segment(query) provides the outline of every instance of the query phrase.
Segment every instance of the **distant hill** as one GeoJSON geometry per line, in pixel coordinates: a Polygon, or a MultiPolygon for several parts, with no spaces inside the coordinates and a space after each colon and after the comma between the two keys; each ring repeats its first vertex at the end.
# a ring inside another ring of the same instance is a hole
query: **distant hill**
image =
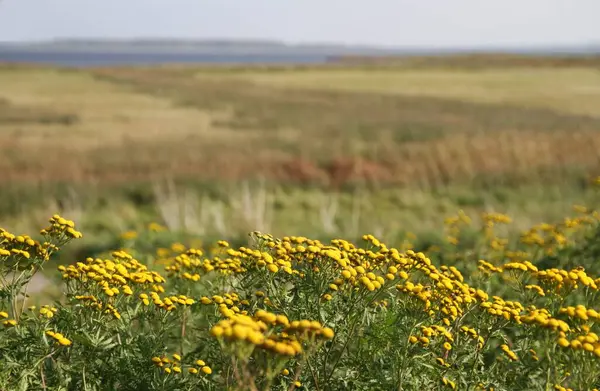
{"type": "Polygon", "coordinates": [[[38,51],[136,53],[184,53],[207,54],[306,54],[336,56],[356,55],[373,56],[441,54],[490,52],[497,53],[532,54],[600,54],[600,43],[596,44],[574,46],[540,47],[505,47],[492,49],[483,47],[429,48],[409,47],[383,47],[359,45],[344,45],[332,43],[320,43],[292,44],[278,41],[266,40],[241,40],[219,39],[193,40],[156,38],[150,39],[117,40],[97,39],[64,39],[40,42],[18,43],[0,42],[0,50],[23,51],[38,51]]]}
{"type": "Polygon", "coordinates": [[[288,44],[284,42],[261,40],[193,40],[154,39],[132,40],[78,40],[71,39],[42,42],[20,43],[0,43],[0,49],[36,51],[115,52],[120,53],[124,52],[169,53],[182,53],[241,54],[266,53],[329,54],[337,55],[350,54],[361,54],[365,55],[390,54],[397,53],[398,50],[364,46],[350,46],[331,44],[288,44]]]}

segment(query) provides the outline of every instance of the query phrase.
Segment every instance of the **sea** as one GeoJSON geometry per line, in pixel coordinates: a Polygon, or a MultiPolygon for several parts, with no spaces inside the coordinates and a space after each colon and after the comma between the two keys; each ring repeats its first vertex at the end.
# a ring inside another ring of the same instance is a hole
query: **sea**
{"type": "Polygon", "coordinates": [[[48,64],[67,67],[86,67],[109,66],[144,65],[177,64],[266,64],[311,64],[327,62],[329,56],[325,54],[289,53],[218,54],[202,53],[148,53],[102,52],[96,51],[92,52],[72,51],[28,51],[8,50],[0,48],[0,63],[48,64]]]}

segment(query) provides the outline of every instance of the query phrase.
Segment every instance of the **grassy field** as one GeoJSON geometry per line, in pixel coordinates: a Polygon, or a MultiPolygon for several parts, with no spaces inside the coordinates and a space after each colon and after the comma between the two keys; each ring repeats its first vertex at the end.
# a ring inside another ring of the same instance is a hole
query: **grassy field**
{"type": "Polygon", "coordinates": [[[320,237],[343,235],[351,238],[370,231],[393,243],[409,232],[440,234],[443,218],[462,208],[470,212],[496,210],[514,215],[517,228],[563,216],[573,204],[598,202],[587,186],[588,179],[600,173],[600,62],[596,60],[509,60],[493,57],[420,59],[402,63],[344,64],[317,66],[195,67],[174,66],[77,70],[33,67],[0,66],[0,219],[5,227],[20,231],[36,227],[56,210],[80,222],[86,232],[121,232],[153,221],[208,236],[241,237],[254,228],[279,234],[295,233],[320,237]]]}
{"type": "Polygon", "coordinates": [[[320,66],[188,67],[181,66],[86,69],[0,66],[0,228],[0,256],[0,389],[171,390],[457,390],[598,390],[600,383],[599,245],[600,231],[600,59],[469,56],[379,60],[351,59],[320,66]]]}
{"type": "Polygon", "coordinates": [[[592,116],[596,117],[600,116],[600,73],[597,69],[583,68],[552,69],[518,68],[514,69],[453,70],[407,70],[400,72],[385,70],[366,72],[362,70],[351,70],[335,72],[327,71],[280,73],[266,72],[247,75],[253,82],[285,88],[324,89],[338,91],[382,93],[458,100],[473,103],[516,105],[527,108],[551,109],[560,113],[592,116]]]}

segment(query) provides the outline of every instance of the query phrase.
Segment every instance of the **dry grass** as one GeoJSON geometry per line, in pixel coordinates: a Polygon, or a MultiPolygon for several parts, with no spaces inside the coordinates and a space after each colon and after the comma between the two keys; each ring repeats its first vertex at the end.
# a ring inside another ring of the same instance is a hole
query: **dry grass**
{"type": "MultiPolygon", "coordinates": [[[[296,71],[284,69],[255,72],[248,70],[218,72],[214,70],[193,73],[190,69],[156,69],[145,72],[118,69],[98,72],[100,78],[118,83],[127,83],[138,91],[155,94],[182,105],[203,110],[227,110],[232,114],[219,122],[223,127],[236,129],[247,138],[242,146],[230,142],[221,153],[252,157],[236,175],[248,176],[255,172],[277,180],[294,179],[338,185],[359,180],[382,183],[416,184],[427,187],[492,175],[515,175],[521,177],[543,170],[573,168],[592,170],[597,166],[600,118],[562,111],[517,104],[517,101],[493,104],[421,95],[410,95],[360,91],[360,84],[342,83],[351,74],[365,85],[370,84],[374,90],[404,77],[406,71],[371,73],[365,71],[329,70],[317,69],[296,71]],[[345,90],[333,91],[327,80],[333,84],[337,82],[345,90]],[[306,80],[320,80],[312,85],[306,80]],[[263,162],[261,152],[268,156],[263,162]]],[[[452,92],[454,72],[447,71],[445,80],[440,70],[421,72],[422,81],[428,72],[433,76],[432,87],[438,81],[441,94],[452,92]]],[[[527,74],[517,74],[511,68],[502,77],[491,74],[487,83],[500,87],[517,75],[524,79],[527,74]]],[[[534,87],[543,82],[535,80],[521,87],[527,91],[521,96],[543,96],[534,87]]],[[[517,79],[503,88],[506,96],[520,83],[517,79]]],[[[221,173],[227,177],[232,166],[220,166],[221,173]]],[[[560,75],[563,69],[547,71],[560,75]]],[[[566,95],[560,98],[568,102],[571,98],[566,95]]],[[[482,78],[480,74],[469,76],[463,77],[482,78]]],[[[470,88],[460,87],[467,93],[470,88]]]]}
{"type": "Polygon", "coordinates": [[[583,180],[600,172],[600,97],[593,88],[599,81],[595,68],[553,66],[535,68],[528,67],[486,68],[472,72],[455,68],[425,67],[296,67],[236,68],[158,67],[82,70],[62,70],[43,68],[0,67],[0,180],[9,186],[2,188],[0,214],[14,226],[40,225],[36,219],[58,209],[77,210],[89,226],[102,226],[95,216],[110,216],[120,230],[149,216],[202,233],[248,231],[259,225],[276,233],[287,232],[356,235],[365,231],[395,233],[407,228],[423,231],[435,228],[442,217],[460,207],[475,211],[502,205],[518,215],[523,225],[561,214],[580,197],[583,180]],[[151,185],[165,179],[179,183],[209,183],[202,189],[167,189],[151,185]],[[266,187],[250,190],[240,181],[265,178],[266,187]],[[328,191],[300,188],[296,185],[323,185],[328,191]],[[556,189],[558,196],[547,200],[549,188],[556,189]],[[335,192],[358,186],[361,192],[335,192]],[[68,189],[77,188],[74,198],[68,189]]]}
{"type": "MultiPolygon", "coordinates": [[[[208,132],[212,130],[210,126],[211,117],[206,113],[174,106],[168,101],[142,94],[137,94],[115,85],[99,81],[89,74],[81,72],[71,72],[39,69],[25,70],[15,69],[0,72],[0,98],[16,106],[25,105],[43,108],[49,111],[75,113],[81,121],[67,130],[79,148],[100,143],[119,143],[127,137],[137,141],[163,137],[167,138],[173,135],[208,132]]],[[[28,133],[48,133],[65,129],[41,126],[27,126],[28,133]]]]}
{"type": "Polygon", "coordinates": [[[283,72],[277,73],[261,72],[244,74],[244,78],[269,86],[275,86],[283,88],[300,88],[354,92],[358,91],[462,100],[467,102],[512,105],[523,107],[549,109],[559,112],[600,117],[600,69],[588,68],[545,69],[531,68],[517,68],[513,69],[447,70],[434,69],[430,70],[379,70],[368,72],[361,70],[336,70],[283,72]]]}
{"type": "Polygon", "coordinates": [[[3,103],[0,107],[0,152],[0,177],[5,180],[18,181],[39,181],[100,179],[113,176],[122,177],[118,167],[131,165],[131,171],[147,171],[143,165],[152,161],[157,150],[175,140],[179,140],[182,144],[189,137],[231,140],[232,135],[212,126],[213,114],[195,109],[174,106],[172,102],[152,96],[133,92],[117,85],[98,80],[88,73],[60,71],[51,69],[28,69],[11,68],[0,71],[0,98],[3,103]],[[67,123],[71,117],[76,119],[67,123]]]}
{"type": "Polygon", "coordinates": [[[588,172],[598,169],[600,117],[574,113],[599,110],[600,96],[592,90],[599,74],[593,69],[568,68],[487,70],[472,72],[449,70],[359,70],[318,68],[298,70],[283,68],[258,71],[251,69],[200,70],[187,67],[153,67],[78,71],[8,68],[0,69],[1,102],[0,120],[0,180],[19,182],[88,182],[103,183],[143,181],[166,177],[197,180],[265,178],[279,182],[328,184],[337,187],[350,183],[399,184],[429,188],[477,178],[493,180],[503,176],[532,179],[540,170],[561,172],[576,169],[588,172]],[[590,94],[585,100],[582,91],[590,94]]]}

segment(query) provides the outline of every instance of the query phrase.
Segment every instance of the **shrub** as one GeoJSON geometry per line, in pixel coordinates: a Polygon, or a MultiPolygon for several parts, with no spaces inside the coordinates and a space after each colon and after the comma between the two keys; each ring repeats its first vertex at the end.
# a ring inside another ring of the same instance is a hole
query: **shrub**
{"type": "MultiPolygon", "coordinates": [[[[73,222],[54,215],[39,241],[0,230],[0,274],[2,285],[0,300],[0,389],[113,390],[349,390],[435,390],[452,389],[505,390],[592,389],[600,386],[600,364],[599,314],[592,306],[598,302],[600,281],[579,265],[566,266],[576,258],[588,262],[596,251],[595,239],[599,228],[598,213],[577,206],[577,215],[557,224],[536,226],[514,239],[503,226],[510,223],[508,215],[482,214],[479,227],[464,213],[446,220],[447,243],[424,253],[389,247],[371,235],[364,235],[362,247],[338,238],[328,244],[302,237],[276,237],[256,232],[251,234],[252,245],[234,247],[221,240],[208,251],[178,244],[152,251],[148,235],[129,232],[122,236],[123,249],[58,267],[63,283],[64,296],[61,301],[36,308],[27,306],[27,286],[55,250],[80,237],[73,222]],[[468,237],[468,247],[460,246],[465,232],[468,237]]],[[[160,235],[161,226],[151,226],[152,235],[160,235]]]]}

